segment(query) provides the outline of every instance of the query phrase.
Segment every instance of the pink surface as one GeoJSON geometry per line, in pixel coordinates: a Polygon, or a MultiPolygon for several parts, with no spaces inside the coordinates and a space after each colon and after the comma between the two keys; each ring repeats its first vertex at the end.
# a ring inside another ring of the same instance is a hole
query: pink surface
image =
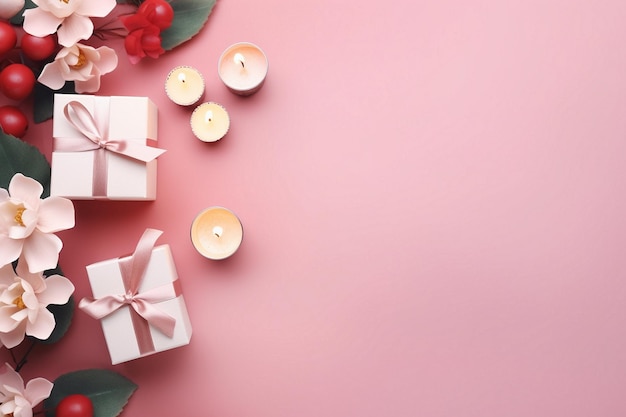
{"type": "MultiPolygon", "coordinates": [[[[191,42],[157,60],[131,66],[124,57],[114,74],[104,77],[100,95],[147,95],[159,106],[159,145],[169,151],[159,159],[158,201],[151,203],[77,202],[77,227],[60,235],[66,244],[60,259],[66,275],[76,283],[76,298],[90,295],[85,269],[86,264],[130,253],[146,226],[166,231],[159,242],[171,244],[195,333],[189,346],[111,367],[99,323],[78,311],[68,336],[59,344],[36,350],[23,375],[53,378],[67,371],[92,367],[114,368],[140,385],[123,416],[287,417],[414,417],[626,416],[623,388],[626,384],[626,291],[624,251],[626,244],[626,52],[626,2],[620,1],[553,0],[459,1],[286,1],[222,0],[217,4],[205,30],[191,42]],[[209,145],[194,138],[187,122],[192,110],[179,107],[167,100],[162,84],[169,71],[178,64],[199,67],[207,82],[206,98],[223,104],[231,115],[231,130],[222,141],[209,145]],[[215,263],[195,253],[188,232],[195,215],[210,205],[226,206],[241,218],[245,232],[243,244],[234,257],[215,263]],[[230,94],[217,75],[217,60],[225,48],[238,41],[252,41],[264,49],[271,64],[265,85],[256,95],[245,98],[230,94]]],[[[51,124],[34,127],[27,138],[49,155],[51,124]]]]}

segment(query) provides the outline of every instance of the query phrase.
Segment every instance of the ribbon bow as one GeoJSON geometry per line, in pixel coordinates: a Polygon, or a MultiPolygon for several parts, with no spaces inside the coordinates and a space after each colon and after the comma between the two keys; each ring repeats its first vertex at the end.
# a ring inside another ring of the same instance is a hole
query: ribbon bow
{"type": "Polygon", "coordinates": [[[108,295],[98,299],[84,297],[79,304],[79,308],[95,319],[101,319],[111,314],[120,308],[126,306],[131,307],[131,317],[140,316],[140,321],[134,320],[133,323],[141,351],[155,350],[153,345],[145,349],[146,343],[151,344],[151,339],[147,323],[153,326],[168,337],[173,337],[176,319],[157,308],[154,304],[176,297],[180,294],[180,288],[177,279],[171,284],[160,286],[138,294],[138,289],[142,281],[155,244],[162,231],[147,228],[138,243],[134,253],[128,258],[118,260],[126,293],[120,294],[108,295]]]}
{"type": "Polygon", "coordinates": [[[106,138],[99,129],[91,112],[81,103],[77,101],[69,101],[63,109],[64,116],[73,127],[80,132],[81,136],[69,138],[55,138],[54,151],[70,152],[96,151],[94,162],[94,177],[93,181],[94,195],[106,195],[106,189],[107,177],[106,172],[107,168],[105,151],[113,152],[146,163],[155,159],[165,152],[165,150],[135,142],[122,139],[114,139],[106,138]]]}

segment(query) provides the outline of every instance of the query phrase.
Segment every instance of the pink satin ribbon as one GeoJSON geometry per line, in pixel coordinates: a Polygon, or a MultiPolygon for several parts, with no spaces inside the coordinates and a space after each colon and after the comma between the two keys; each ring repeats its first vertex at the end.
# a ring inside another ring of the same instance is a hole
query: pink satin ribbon
{"type": "Polygon", "coordinates": [[[179,283],[177,279],[170,284],[164,285],[139,293],[138,289],[142,281],[156,241],[163,232],[153,229],[146,229],[138,243],[134,253],[129,257],[119,260],[119,266],[126,293],[108,295],[98,299],[86,297],[80,300],[79,308],[95,319],[101,319],[125,306],[131,307],[131,317],[140,353],[154,352],[154,345],[148,324],[153,326],[168,337],[173,337],[176,319],[159,309],[154,304],[178,297],[181,293],[179,283]]]}
{"type": "Polygon", "coordinates": [[[82,136],[66,138],[54,138],[54,150],[64,152],[77,152],[94,151],[93,182],[93,197],[107,196],[107,151],[122,155],[143,162],[152,161],[165,152],[165,150],[122,139],[107,139],[99,130],[92,114],[83,104],[77,101],[71,101],[64,106],[64,114],[69,123],[80,132],[82,136]]]}

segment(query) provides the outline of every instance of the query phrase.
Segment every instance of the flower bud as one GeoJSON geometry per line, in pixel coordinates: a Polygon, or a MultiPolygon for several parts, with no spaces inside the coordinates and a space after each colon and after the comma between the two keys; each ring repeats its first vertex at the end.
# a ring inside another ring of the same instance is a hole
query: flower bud
{"type": "Polygon", "coordinates": [[[166,0],[145,0],[139,7],[137,13],[145,16],[148,20],[148,21],[162,30],[166,29],[171,26],[174,16],[174,12],[172,7],[166,0]]]}

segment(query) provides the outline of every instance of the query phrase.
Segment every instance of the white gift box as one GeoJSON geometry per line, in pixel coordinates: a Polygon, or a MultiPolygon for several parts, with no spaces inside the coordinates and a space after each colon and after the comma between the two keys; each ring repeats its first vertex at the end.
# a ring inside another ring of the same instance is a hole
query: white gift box
{"type": "MultiPolygon", "coordinates": [[[[126,304],[100,320],[106,342],[113,365],[189,344],[192,330],[184,299],[182,294],[173,298],[155,303],[152,305],[175,319],[174,333],[171,338],[162,333],[158,329],[146,322],[154,349],[142,353],[131,315],[136,313],[126,304]]],[[[125,294],[126,291],[120,268],[120,260],[128,259],[128,257],[106,260],[86,266],[94,300],[107,296],[125,294]]],[[[154,246],[141,283],[138,288],[138,295],[164,285],[174,284],[178,278],[174,262],[169,245],[154,246]]]]}
{"type": "MultiPolygon", "coordinates": [[[[94,195],[94,151],[75,152],[58,150],[55,145],[52,152],[51,167],[51,195],[60,196],[73,199],[144,200],[156,200],[157,159],[146,162],[135,160],[126,156],[107,151],[106,160],[106,196],[94,195]]],[[[85,106],[92,115],[99,130],[109,138],[147,145],[149,141],[157,141],[157,107],[148,97],[123,97],[117,96],[105,97],[89,95],[63,94],[54,94],[53,133],[54,138],[75,138],[84,136],[65,116],[64,109],[69,102],[76,101],[85,106]]]]}

